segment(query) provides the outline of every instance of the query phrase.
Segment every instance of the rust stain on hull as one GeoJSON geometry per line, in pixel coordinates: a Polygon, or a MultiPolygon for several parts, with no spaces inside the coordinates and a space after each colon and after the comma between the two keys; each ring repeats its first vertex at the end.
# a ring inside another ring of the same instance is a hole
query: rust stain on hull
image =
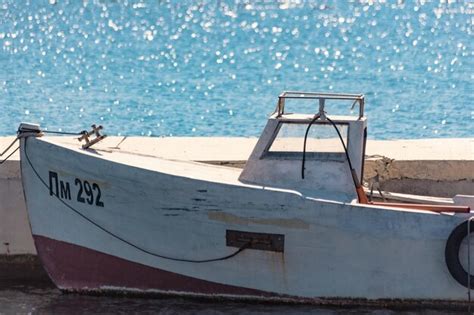
{"type": "Polygon", "coordinates": [[[217,221],[230,224],[244,225],[255,224],[273,226],[296,229],[309,229],[310,224],[300,219],[281,219],[277,218],[273,219],[256,219],[246,218],[227,213],[219,212],[209,212],[207,217],[211,220],[217,221]]]}

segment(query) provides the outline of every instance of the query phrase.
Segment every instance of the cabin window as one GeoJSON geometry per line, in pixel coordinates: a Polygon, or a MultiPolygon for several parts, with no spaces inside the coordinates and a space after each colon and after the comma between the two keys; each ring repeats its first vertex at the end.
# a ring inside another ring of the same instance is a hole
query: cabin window
{"type": "MultiPolygon", "coordinates": [[[[344,149],[337,133],[333,126],[328,123],[321,123],[319,122],[312,125],[308,133],[306,144],[307,158],[334,158],[338,160],[344,159],[344,149]]],[[[303,150],[304,138],[308,125],[307,123],[281,123],[273,140],[266,153],[267,156],[282,157],[292,157],[296,156],[301,157],[303,150]]],[[[336,124],[347,147],[348,124],[336,124]]]]}

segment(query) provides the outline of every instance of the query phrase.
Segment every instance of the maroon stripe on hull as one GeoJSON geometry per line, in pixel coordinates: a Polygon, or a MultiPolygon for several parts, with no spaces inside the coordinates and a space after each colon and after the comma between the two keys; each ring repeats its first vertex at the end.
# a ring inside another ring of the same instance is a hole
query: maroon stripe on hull
{"type": "Polygon", "coordinates": [[[119,291],[130,290],[136,293],[151,293],[146,290],[157,290],[161,293],[180,294],[195,294],[213,296],[228,296],[255,299],[260,299],[285,302],[308,303],[320,305],[353,306],[377,306],[403,308],[407,307],[458,308],[467,306],[467,301],[407,299],[390,299],[370,300],[362,298],[307,298],[295,297],[252,289],[217,283],[186,276],[133,262],[80,246],[37,235],[33,235],[37,251],[44,267],[52,280],[60,289],[83,292],[94,291],[103,291],[104,287],[112,287],[119,291]]]}
{"type": "Polygon", "coordinates": [[[37,251],[45,269],[55,284],[62,289],[83,291],[84,290],[100,290],[103,286],[129,289],[171,291],[192,294],[225,295],[236,295],[260,297],[276,297],[280,295],[268,292],[217,283],[186,276],[133,262],[84,247],[56,240],[42,236],[33,235],[37,251]]]}

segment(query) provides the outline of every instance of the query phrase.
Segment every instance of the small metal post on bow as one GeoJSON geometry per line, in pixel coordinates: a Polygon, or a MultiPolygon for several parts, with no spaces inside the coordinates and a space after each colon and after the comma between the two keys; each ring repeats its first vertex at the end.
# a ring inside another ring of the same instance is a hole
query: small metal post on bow
{"type": "Polygon", "coordinates": [[[97,126],[94,124],[90,127],[93,129],[89,132],[85,130],[81,132],[81,136],[77,139],[80,141],[85,140],[86,143],[82,145],[82,149],[86,149],[97,143],[106,137],[106,135],[101,135],[100,130],[104,129],[102,125],[97,126]],[[95,135],[95,139],[90,139],[91,135],[92,136],[95,135]]]}

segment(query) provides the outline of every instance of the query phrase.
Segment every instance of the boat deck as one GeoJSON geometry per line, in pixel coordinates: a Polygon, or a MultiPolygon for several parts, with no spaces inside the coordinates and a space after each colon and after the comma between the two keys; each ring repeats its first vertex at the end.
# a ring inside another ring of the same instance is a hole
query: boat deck
{"type": "MultiPolygon", "coordinates": [[[[212,161],[246,161],[259,138],[231,137],[123,137],[114,136],[105,138],[93,148],[108,149],[117,149],[130,152],[140,153],[173,160],[212,161]]],[[[371,140],[367,141],[366,156],[375,158],[383,156],[400,161],[463,161],[474,160],[474,138],[456,138],[452,139],[425,139],[403,140],[371,140]]],[[[76,138],[64,137],[47,137],[62,143],[74,144],[79,148],[79,143],[76,138]]]]}
{"type": "MultiPolygon", "coordinates": [[[[167,159],[210,162],[246,161],[259,138],[231,137],[141,137],[135,136],[131,137],[109,136],[92,148],[105,149],[111,149],[150,155],[167,159]]],[[[454,138],[452,139],[427,139],[405,140],[368,140],[366,154],[371,160],[385,156],[398,161],[474,161],[474,138],[454,138]]],[[[47,137],[59,143],[69,144],[81,147],[76,138],[68,137],[51,137],[47,137]]],[[[0,137],[0,147],[6,147],[15,137],[0,137]]],[[[19,154],[11,156],[13,160],[19,160],[19,154]]]]}
{"type": "Polygon", "coordinates": [[[258,189],[282,192],[297,195],[304,198],[306,197],[333,202],[346,202],[350,203],[354,201],[351,197],[344,194],[321,190],[316,191],[300,190],[295,190],[286,188],[265,186],[257,184],[242,182],[239,178],[242,171],[240,168],[231,167],[227,167],[210,163],[179,159],[165,158],[158,153],[137,151],[123,149],[119,147],[106,146],[106,142],[99,146],[85,150],[81,149],[76,142],[72,143],[69,141],[57,141],[58,137],[42,137],[40,140],[72,150],[76,152],[93,156],[105,160],[123,164],[133,167],[154,171],[169,175],[193,179],[200,181],[258,189]]]}

